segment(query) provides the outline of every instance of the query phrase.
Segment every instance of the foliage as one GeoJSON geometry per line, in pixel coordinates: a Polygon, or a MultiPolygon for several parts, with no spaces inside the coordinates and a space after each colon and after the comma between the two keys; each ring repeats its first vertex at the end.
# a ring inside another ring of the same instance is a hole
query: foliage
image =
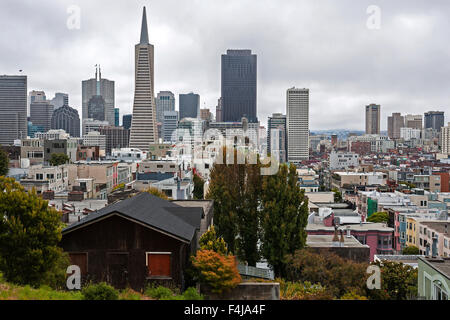
{"type": "Polygon", "coordinates": [[[174,294],[171,289],[161,286],[157,286],[159,287],[152,287],[148,288],[145,292],[145,296],[146,295],[152,298],[160,300],[166,298],[170,298],[174,296],[174,294]]]}
{"type": "Polygon", "coordinates": [[[292,163],[289,169],[287,165],[281,165],[280,169],[276,175],[265,177],[263,184],[262,201],[261,205],[262,247],[262,253],[274,270],[276,276],[285,276],[286,262],[286,255],[291,254],[305,246],[307,235],[305,231],[309,212],[308,205],[308,200],[303,191],[298,187],[298,175],[295,167],[292,163]]]}
{"type": "Polygon", "coordinates": [[[233,164],[227,164],[227,149],[223,147],[222,155],[217,158],[222,160],[221,163],[216,162],[214,165],[210,175],[210,184],[206,198],[214,200],[214,221],[218,235],[224,238],[230,251],[236,253],[238,257],[241,261],[246,261],[250,266],[255,266],[260,257],[258,248],[259,232],[259,210],[262,184],[261,169],[261,165],[256,155],[250,155],[256,159],[257,164],[238,164],[237,159],[241,159],[245,156],[235,149],[231,152],[230,158],[234,156],[233,164]]]}
{"type": "Polygon", "coordinates": [[[5,176],[8,174],[9,168],[9,157],[7,153],[4,150],[0,149],[0,176],[5,176]]]}
{"type": "Polygon", "coordinates": [[[146,192],[153,195],[165,200],[170,200],[168,196],[163,192],[159,190],[160,189],[153,187],[151,187],[147,189],[143,192],[146,192]]]}
{"type": "Polygon", "coordinates": [[[319,284],[312,284],[307,281],[303,283],[299,282],[292,282],[286,281],[282,279],[276,279],[280,284],[280,299],[283,300],[333,300],[333,295],[324,287],[319,284]]]}
{"type": "Polygon", "coordinates": [[[225,256],[210,250],[198,250],[196,256],[191,257],[193,265],[197,270],[197,275],[199,282],[210,287],[214,293],[222,293],[237,286],[241,282],[241,278],[237,269],[237,265],[235,257],[231,255],[225,256]]]}
{"type": "Polygon", "coordinates": [[[337,203],[341,203],[343,199],[342,197],[342,193],[336,188],[334,188],[335,189],[332,189],[333,194],[334,192],[334,202],[337,203]]]}
{"type": "Polygon", "coordinates": [[[89,285],[82,290],[83,298],[85,300],[117,300],[119,299],[119,295],[118,291],[111,286],[106,283],[102,282],[103,283],[93,284],[89,285]]]}
{"type": "Polygon", "coordinates": [[[367,222],[378,223],[388,223],[389,219],[389,216],[387,212],[375,212],[377,213],[373,213],[367,220],[367,222]]]}
{"type": "Polygon", "coordinates": [[[118,185],[113,188],[112,191],[115,191],[120,189],[124,189],[125,187],[125,183],[122,183],[118,185]]]}
{"type": "Polygon", "coordinates": [[[183,300],[202,300],[205,298],[200,294],[199,294],[197,290],[195,288],[191,287],[184,292],[182,296],[183,298],[183,300]]]}
{"type": "Polygon", "coordinates": [[[194,199],[199,200],[205,199],[204,198],[204,186],[205,182],[199,175],[195,174],[193,178],[194,188],[193,193],[194,199]]]}
{"type": "Polygon", "coordinates": [[[214,226],[211,226],[200,238],[199,242],[201,251],[202,250],[210,250],[218,253],[223,255],[227,255],[229,254],[227,246],[223,238],[221,237],[217,237],[216,231],[214,226]]]}
{"type": "Polygon", "coordinates": [[[381,290],[368,290],[368,294],[369,298],[383,300],[381,299],[398,300],[405,300],[413,298],[417,295],[418,270],[408,265],[399,262],[383,261],[378,261],[372,264],[380,267],[381,271],[381,290]]]}
{"type": "Polygon", "coordinates": [[[402,250],[402,254],[405,255],[419,255],[420,251],[416,246],[409,246],[407,247],[402,250]]]}
{"type": "Polygon", "coordinates": [[[26,192],[22,186],[13,179],[0,177],[0,211],[4,217],[0,220],[0,269],[7,281],[18,284],[27,284],[38,287],[48,280],[55,284],[65,268],[62,249],[58,247],[61,237],[62,226],[60,213],[48,206],[48,202],[37,196],[36,191],[26,192]]]}
{"type": "Polygon", "coordinates": [[[328,250],[324,250],[317,253],[308,248],[296,251],[294,255],[288,256],[287,260],[288,264],[287,273],[287,279],[291,281],[309,282],[319,284],[326,287],[333,296],[339,298],[348,292],[354,290],[356,294],[361,295],[365,294],[367,274],[366,273],[367,265],[363,263],[358,263],[342,258],[328,250]]]}
{"type": "Polygon", "coordinates": [[[367,300],[369,299],[365,296],[362,296],[357,293],[356,290],[351,290],[353,291],[348,292],[341,297],[340,300],[367,300]]]}
{"type": "Polygon", "coordinates": [[[142,300],[142,296],[140,293],[136,292],[129,288],[122,290],[119,294],[119,300],[142,300]]]}
{"type": "Polygon", "coordinates": [[[49,162],[51,166],[56,166],[63,165],[69,162],[70,160],[68,156],[66,154],[62,153],[53,153],[50,158],[49,162]]]}

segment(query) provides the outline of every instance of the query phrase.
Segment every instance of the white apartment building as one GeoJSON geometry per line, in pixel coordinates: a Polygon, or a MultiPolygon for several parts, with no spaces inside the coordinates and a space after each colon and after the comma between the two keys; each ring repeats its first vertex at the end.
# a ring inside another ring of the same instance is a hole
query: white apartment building
{"type": "Polygon", "coordinates": [[[421,131],[420,129],[416,129],[404,127],[400,129],[400,138],[406,141],[410,141],[413,139],[420,139],[421,137],[421,131]]]}
{"type": "Polygon", "coordinates": [[[286,104],[288,145],[288,162],[299,163],[303,160],[309,160],[309,89],[299,89],[295,87],[287,90],[287,100],[286,104]]]}
{"type": "Polygon", "coordinates": [[[106,150],[106,135],[102,135],[98,132],[96,131],[92,131],[87,134],[83,136],[83,145],[88,146],[99,146],[101,150],[106,150]]]}
{"type": "Polygon", "coordinates": [[[358,167],[359,165],[359,155],[355,153],[340,153],[332,152],[329,156],[329,166],[330,170],[346,169],[350,167],[358,167]]]}
{"type": "Polygon", "coordinates": [[[450,121],[447,126],[442,128],[441,131],[441,136],[442,152],[443,154],[450,155],[450,121]]]}
{"type": "Polygon", "coordinates": [[[41,194],[46,191],[54,191],[55,193],[59,192],[66,191],[68,187],[68,169],[67,165],[57,166],[50,166],[36,165],[30,167],[28,173],[27,177],[21,179],[20,183],[28,192],[34,188],[36,188],[36,193],[41,194]]]}

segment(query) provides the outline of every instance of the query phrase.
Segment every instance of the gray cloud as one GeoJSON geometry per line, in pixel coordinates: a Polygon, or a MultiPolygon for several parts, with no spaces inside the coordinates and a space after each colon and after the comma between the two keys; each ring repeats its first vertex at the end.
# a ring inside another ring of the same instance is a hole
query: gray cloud
{"type": "Polygon", "coordinates": [[[417,1],[285,0],[156,0],[152,1],[60,0],[1,0],[0,7],[0,74],[16,74],[20,68],[29,76],[29,90],[44,90],[50,98],[57,91],[70,93],[71,105],[81,110],[81,81],[94,76],[94,64],[101,63],[103,76],[116,82],[116,104],[121,110],[121,115],[132,111],[134,74],[134,46],[139,39],[142,6],[146,4],[148,11],[150,40],[155,46],[155,90],[172,90],[176,94],[194,91],[201,95],[202,106],[214,109],[220,94],[220,55],[230,48],[251,48],[258,56],[258,114],[262,123],[267,122],[267,116],[274,112],[285,112],[285,89],[295,86],[311,88],[311,129],[326,129],[337,128],[364,129],[364,105],[374,102],[382,105],[382,129],[386,129],[386,118],[391,112],[420,113],[434,109],[440,109],[449,113],[450,91],[450,43],[448,39],[450,4],[447,0],[417,1]],[[366,26],[368,5],[377,4],[381,9],[381,30],[369,30],[366,26]],[[81,8],[81,30],[70,30],[65,26],[68,18],[67,8],[74,3],[81,8]]]}

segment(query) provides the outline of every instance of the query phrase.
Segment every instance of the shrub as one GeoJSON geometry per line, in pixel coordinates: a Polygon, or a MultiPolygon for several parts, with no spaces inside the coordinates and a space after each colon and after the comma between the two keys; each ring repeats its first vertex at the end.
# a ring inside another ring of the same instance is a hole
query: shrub
{"type": "Polygon", "coordinates": [[[231,255],[229,256],[225,256],[210,250],[199,250],[196,255],[192,257],[192,262],[197,271],[197,275],[198,279],[201,283],[210,287],[213,293],[217,293],[220,294],[237,286],[241,282],[241,278],[237,269],[237,265],[235,257],[231,255]]]}
{"type": "Polygon", "coordinates": [[[333,294],[329,292],[326,288],[319,284],[312,284],[307,281],[303,283],[299,282],[290,282],[280,279],[276,279],[280,284],[280,299],[283,300],[333,300],[333,294]]]}
{"type": "Polygon", "coordinates": [[[355,290],[353,290],[343,295],[340,299],[341,300],[368,300],[368,298],[366,296],[362,296],[358,294],[357,294],[355,290]]]}
{"type": "Polygon", "coordinates": [[[145,292],[145,296],[146,295],[152,298],[162,300],[164,299],[169,300],[174,297],[173,291],[168,288],[161,286],[159,286],[155,288],[153,287],[148,288],[145,292]]]}
{"type": "Polygon", "coordinates": [[[106,283],[102,283],[89,285],[82,290],[82,292],[84,300],[118,300],[119,296],[118,292],[111,286],[106,283]]]}
{"type": "Polygon", "coordinates": [[[197,292],[196,288],[190,287],[182,294],[183,300],[203,300],[203,296],[197,292]]]}
{"type": "Polygon", "coordinates": [[[402,252],[403,255],[419,255],[420,253],[419,248],[418,248],[415,246],[409,246],[405,248],[404,248],[402,252]]]}
{"type": "Polygon", "coordinates": [[[229,254],[227,246],[223,238],[217,236],[216,231],[214,226],[211,226],[200,238],[199,243],[201,250],[210,250],[218,253],[222,255],[227,255],[229,254]]]}
{"type": "Polygon", "coordinates": [[[122,300],[141,300],[141,294],[137,293],[139,292],[132,291],[134,290],[127,288],[129,289],[122,290],[119,295],[119,299],[122,300]]]}

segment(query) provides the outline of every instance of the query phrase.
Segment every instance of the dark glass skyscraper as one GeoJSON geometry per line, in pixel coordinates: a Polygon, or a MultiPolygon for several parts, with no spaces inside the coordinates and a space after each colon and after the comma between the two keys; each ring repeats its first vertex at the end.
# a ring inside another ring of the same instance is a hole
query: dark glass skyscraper
{"type": "Polygon", "coordinates": [[[222,108],[223,122],[236,122],[241,121],[242,117],[246,117],[251,122],[258,122],[257,117],[257,56],[249,50],[227,50],[227,54],[222,55],[221,86],[222,108]]]}
{"type": "Polygon", "coordinates": [[[425,114],[425,128],[428,129],[430,128],[435,130],[439,132],[441,131],[441,128],[445,126],[444,121],[445,123],[445,116],[444,112],[440,111],[431,111],[426,113],[425,114]]]}
{"type": "Polygon", "coordinates": [[[180,120],[184,119],[185,118],[195,118],[199,117],[200,109],[200,97],[198,94],[190,93],[188,94],[180,94],[179,97],[179,104],[180,120]]]}

